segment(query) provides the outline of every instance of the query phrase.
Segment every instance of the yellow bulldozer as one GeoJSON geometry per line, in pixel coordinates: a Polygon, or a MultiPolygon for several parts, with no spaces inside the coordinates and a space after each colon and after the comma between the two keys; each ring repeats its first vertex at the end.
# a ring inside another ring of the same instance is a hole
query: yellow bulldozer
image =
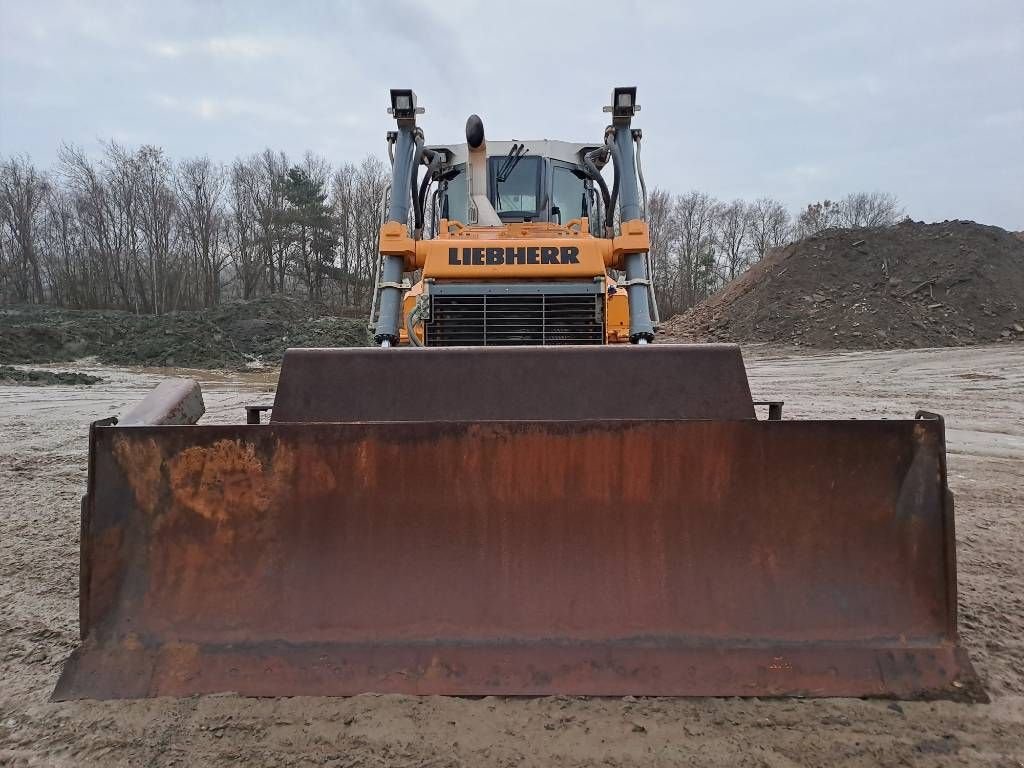
{"type": "Polygon", "coordinates": [[[652,291],[635,88],[616,88],[608,108],[612,120],[600,142],[487,142],[480,118],[469,118],[464,144],[426,145],[413,91],[392,90],[388,142],[393,174],[372,316],[373,348],[288,350],[267,424],[255,405],[243,425],[203,425],[199,388],[190,381],[167,381],[130,413],[92,424],[81,532],[81,645],[68,660],[54,694],[55,699],[177,696],[226,691],[255,696],[356,693],[963,697],[979,689],[958,637],[953,502],[947,487],[943,421],[929,412],[903,420],[783,420],[778,402],[760,419],[737,345],[656,345],[657,310],[652,291]]]}

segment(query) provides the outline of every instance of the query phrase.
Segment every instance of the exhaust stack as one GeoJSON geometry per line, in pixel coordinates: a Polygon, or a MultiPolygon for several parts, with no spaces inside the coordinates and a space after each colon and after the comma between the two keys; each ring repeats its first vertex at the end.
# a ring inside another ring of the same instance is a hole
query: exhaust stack
{"type": "Polygon", "coordinates": [[[488,197],[488,184],[486,142],[482,119],[474,113],[467,119],[466,132],[469,159],[468,166],[470,224],[485,226],[501,226],[501,220],[488,197]]]}

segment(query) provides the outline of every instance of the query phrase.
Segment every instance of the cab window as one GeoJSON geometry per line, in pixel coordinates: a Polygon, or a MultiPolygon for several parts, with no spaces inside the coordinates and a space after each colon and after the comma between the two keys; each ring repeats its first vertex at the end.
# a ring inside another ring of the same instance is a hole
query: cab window
{"type": "MultiPolygon", "coordinates": [[[[584,181],[575,175],[568,166],[554,165],[552,172],[552,204],[559,209],[561,224],[586,215],[586,202],[584,181]]],[[[552,220],[557,220],[553,215],[552,220]]]]}
{"type": "Polygon", "coordinates": [[[468,192],[466,168],[466,164],[460,164],[454,167],[459,170],[459,174],[447,182],[447,190],[441,206],[441,217],[451,220],[456,220],[463,223],[468,223],[468,192]]]}

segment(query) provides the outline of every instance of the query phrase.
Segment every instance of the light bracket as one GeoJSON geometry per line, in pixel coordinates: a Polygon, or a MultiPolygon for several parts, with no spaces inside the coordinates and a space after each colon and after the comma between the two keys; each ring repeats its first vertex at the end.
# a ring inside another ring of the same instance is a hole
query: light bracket
{"type": "Polygon", "coordinates": [[[641,108],[636,102],[636,95],[637,89],[634,85],[629,87],[617,87],[613,89],[612,100],[611,105],[603,108],[604,112],[613,114],[613,120],[624,120],[628,122],[641,108]]]}

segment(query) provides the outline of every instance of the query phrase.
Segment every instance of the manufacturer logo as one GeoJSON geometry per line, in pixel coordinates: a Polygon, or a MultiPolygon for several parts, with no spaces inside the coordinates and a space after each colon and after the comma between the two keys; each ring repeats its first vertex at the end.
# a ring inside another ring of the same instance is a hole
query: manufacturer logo
{"type": "Polygon", "coordinates": [[[578,264],[579,248],[574,246],[533,246],[529,247],[449,247],[449,265],[460,265],[495,266],[502,265],[537,265],[578,264]]]}

